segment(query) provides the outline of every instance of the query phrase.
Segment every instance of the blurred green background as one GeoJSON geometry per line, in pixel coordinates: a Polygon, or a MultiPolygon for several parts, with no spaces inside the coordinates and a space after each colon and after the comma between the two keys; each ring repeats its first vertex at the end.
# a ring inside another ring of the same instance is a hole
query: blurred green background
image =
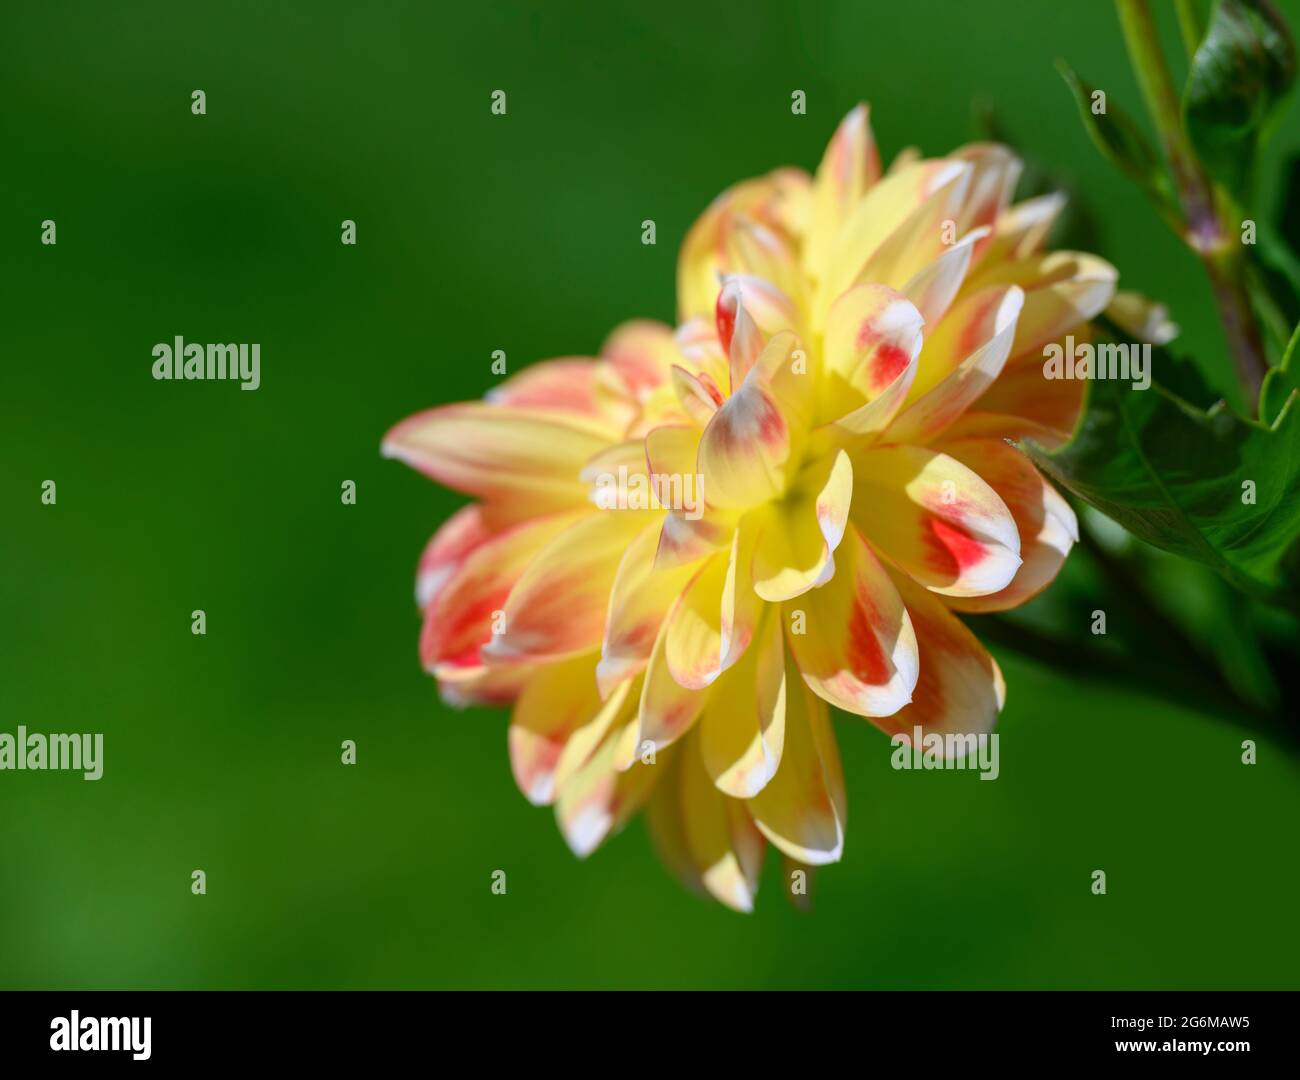
{"type": "MultiPolygon", "coordinates": [[[[1297,847],[1300,771],[1293,749],[1262,738],[1256,767],[1240,764],[1243,715],[1231,707],[1182,705],[1090,670],[1049,668],[1006,649],[1001,779],[890,770],[886,737],[861,720],[837,719],[851,805],[845,861],[817,876],[811,914],[786,904],[773,858],[755,915],[740,917],[685,893],[658,865],[639,820],[585,863],[571,857],[550,817],[517,794],[505,754],[505,711],[445,709],[417,661],[413,569],[422,543],[460,501],[377,451],[385,428],[417,408],[483,394],[497,347],[518,367],[541,357],[589,353],[625,317],[672,318],[675,248],[696,214],[728,183],[784,163],[813,167],[840,116],[865,97],[886,156],[911,143],[939,154],[973,137],[972,101],[991,102],[1004,133],[1083,196],[1098,249],[1121,268],[1121,284],[1170,300],[1189,351],[1222,386],[1229,371],[1202,272],[1087,140],[1052,60],[1061,55],[1135,115],[1142,111],[1109,3],[865,3],[830,4],[188,4],[6,4],[0,19],[0,280],[5,368],[0,436],[0,730],[103,731],[107,772],[97,784],[66,773],[0,773],[0,985],[7,987],[1267,987],[1300,985],[1297,847]],[[263,387],[152,381],[150,348],[179,334],[193,341],[261,342],[263,387]],[[508,116],[489,115],[490,92],[508,91],[508,116]],[[342,739],[358,741],[358,765],[339,764],[342,739]],[[43,218],[57,220],[57,247],[38,242],[43,218]],[[357,221],[358,246],[340,245],[342,219],[357,221]],[[657,221],[658,246],[641,245],[642,219],[657,221]],[[807,116],[790,114],[791,90],[807,91],[807,116]],[[192,609],[207,611],[208,635],[190,634],[192,609]],[[207,871],[208,895],[190,894],[192,869],[207,871]],[[58,506],[40,505],[44,479],[57,480],[58,506]],[[1090,873],[1108,873],[1108,896],[1090,894],[1090,873]],[[340,505],[344,479],[358,483],[357,506],[340,505]],[[491,895],[493,870],[508,872],[508,895],[491,895]],[[207,92],[207,116],[190,114],[193,89],[207,92]]],[[[1082,626],[1097,601],[1082,559],[1051,602],[1082,626]]],[[[1279,165],[1300,147],[1294,107],[1266,158],[1265,205],[1277,202],[1279,165]]],[[[1157,4],[1178,74],[1185,68],[1171,11],[1157,4]]],[[[1199,608],[1203,634],[1223,636],[1212,609],[1199,608]]],[[[1177,568],[1159,587],[1184,596],[1177,568]]]]}

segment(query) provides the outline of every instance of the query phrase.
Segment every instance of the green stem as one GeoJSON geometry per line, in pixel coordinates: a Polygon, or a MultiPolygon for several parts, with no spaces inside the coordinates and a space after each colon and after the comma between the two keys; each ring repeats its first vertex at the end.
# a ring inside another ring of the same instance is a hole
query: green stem
{"type": "Polygon", "coordinates": [[[1259,328],[1246,289],[1244,254],[1233,225],[1225,230],[1215,192],[1183,126],[1179,99],[1159,44],[1159,37],[1147,0],[1115,0],[1127,48],[1141,90],[1171,170],[1187,224],[1184,239],[1205,265],[1235,368],[1252,412],[1255,408],[1267,363],[1259,328]]]}

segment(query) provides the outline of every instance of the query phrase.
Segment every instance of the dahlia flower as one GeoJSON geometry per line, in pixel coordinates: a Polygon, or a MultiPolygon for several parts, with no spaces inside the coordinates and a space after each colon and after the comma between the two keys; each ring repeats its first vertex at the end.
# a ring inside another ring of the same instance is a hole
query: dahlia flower
{"type": "Polygon", "coordinates": [[[482,401],[439,407],[404,420],[387,435],[384,451],[475,500],[440,528],[419,560],[420,657],[453,703],[514,704],[508,739],[513,775],[529,801],[552,805],[570,848],[585,857],[642,806],[661,857],[684,881],[739,911],[752,908],[766,843],[803,868],[838,861],[845,841],[845,788],[828,705],[867,718],[887,732],[987,733],[1005,701],[999,667],[958,615],[1019,606],[1053,580],[1077,535],[1072,510],[1008,440],[1029,436],[1049,447],[1068,439],[1082,405],[1083,383],[1043,379],[1043,347],[1072,333],[1078,340],[1114,295],[1116,271],[1094,255],[1044,250],[1060,196],[1011,203],[1021,164],[1004,146],[977,143],[935,160],[904,153],[883,175],[864,105],[841,122],[814,176],[789,168],[737,184],[714,201],[684,239],[678,266],[679,328],[639,320],[615,330],[597,359],[546,360],[506,380],[482,401]],[[613,475],[654,495],[612,510],[597,489],[613,475]],[[695,476],[703,502],[680,505],[695,476]]]}

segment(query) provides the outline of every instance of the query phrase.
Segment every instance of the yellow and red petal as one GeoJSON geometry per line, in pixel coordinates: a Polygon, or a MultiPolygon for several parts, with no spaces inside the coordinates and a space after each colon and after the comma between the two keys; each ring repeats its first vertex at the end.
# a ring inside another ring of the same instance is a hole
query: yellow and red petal
{"type": "Polygon", "coordinates": [[[627,510],[594,511],[561,532],[533,559],[510,592],[504,608],[504,632],[494,637],[482,654],[490,660],[537,660],[556,659],[600,647],[610,591],[626,548],[642,528],[656,518],[651,511],[627,510]]]}
{"type": "Polygon", "coordinates": [[[963,598],[948,597],[949,605],[959,610],[974,612],[1006,610],[1020,605],[1044,589],[1055,578],[1078,535],[1077,520],[1068,503],[1042,476],[1025,454],[1001,439],[968,437],[957,439],[945,438],[936,448],[968,466],[996,491],[1013,515],[1020,538],[1022,564],[1009,584],[997,592],[983,596],[963,598]]]}
{"type": "Polygon", "coordinates": [[[727,242],[731,224],[737,216],[743,216],[774,230],[786,232],[797,222],[806,193],[802,176],[793,170],[780,170],[767,176],[741,182],[721,194],[691,227],[680,249],[677,270],[677,289],[679,322],[699,316],[712,317],[717,293],[719,276],[740,270],[731,263],[732,255],[727,242]]]}
{"type": "Polygon", "coordinates": [[[487,521],[479,504],[469,504],[457,511],[440,526],[423,550],[417,567],[416,598],[418,607],[422,610],[429,606],[470,553],[498,531],[487,521]]]}
{"type": "Polygon", "coordinates": [[[437,681],[440,697],[448,706],[459,709],[470,706],[487,707],[501,707],[514,704],[527,683],[538,669],[537,665],[522,663],[504,665],[449,668],[441,668],[437,674],[437,681]]]}
{"type": "Polygon", "coordinates": [[[741,510],[767,501],[781,494],[785,487],[786,471],[791,455],[793,433],[769,387],[757,379],[747,381],[727,399],[712,417],[701,438],[696,468],[702,479],[705,499],[709,505],[725,509],[741,510]]]}
{"type": "Polygon", "coordinates": [[[605,418],[594,390],[595,377],[598,370],[597,362],[591,359],[566,357],[538,362],[524,368],[486,393],[485,400],[493,405],[554,411],[589,419],[601,420],[605,418]]]}
{"type": "Polygon", "coordinates": [[[685,414],[701,429],[705,427],[724,400],[722,392],[707,373],[693,374],[679,365],[674,365],[671,378],[673,388],[680,406],[685,414]]]}
{"type": "Polygon", "coordinates": [[[965,235],[971,230],[993,226],[1006,212],[1023,169],[1021,160],[1005,146],[997,143],[978,143],[964,146],[950,156],[972,162],[974,170],[964,203],[956,220],[958,235],[965,235]]]}
{"type": "Polygon", "coordinates": [[[946,455],[920,446],[874,447],[853,455],[854,487],[851,518],[869,541],[895,565],[927,588],[949,596],[979,596],[999,591],[1011,581],[1020,563],[1020,539],[1013,516],[996,491],[964,464],[946,455]]]}
{"type": "Polygon", "coordinates": [[[469,553],[426,608],[420,639],[420,656],[422,664],[441,679],[480,671],[484,663],[480,650],[492,640],[511,591],[532,562],[558,536],[587,516],[585,511],[539,518],[510,527],[486,540],[469,553]]]}
{"type": "Polygon", "coordinates": [[[908,615],[893,583],[856,528],[849,527],[836,554],[836,573],[827,583],[783,606],[788,645],[805,682],[823,699],[847,711],[866,716],[890,716],[909,701],[918,673],[915,636],[908,615]]]}
{"type": "Polygon", "coordinates": [[[799,297],[802,291],[802,280],[794,246],[780,231],[741,214],[736,214],[730,222],[726,232],[728,274],[765,282],[777,292],[788,298],[799,297]]]}
{"type": "Polygon", "coordinates": [[[608,361],[634,399],[641,400],[651,391],[667,382],[671,366],[679,359],[673,329],[667,325],[653,320],[632,320],[619,325],[606,340],[601,349],[601,356],[608,361]]]}
{"type": "Polygon", "coordinates": [[[988,335],[967,357],[929,389],[912,400],[893,421],[882,437],[883,441],[904,443],[925,444],[956,421],[997,380],[1010,353],[1024,296],[1018,286],[993,287],[1000,298],[988,307],[986,317],[982,324],[970,324],[971,331],[977,326],[988,335]]]}
{"type": "Polygon", "coordinates": [[[918,372],[909,396],[909,404],[926,394],[951,374],[969,357],[988,343],[1008,320],[1015,322],[1023,305],[1023,294],[1014,285],[996,284],[961,296],[937,326],[929,329],[918,362],[918,372]]]}
{"type": "Polygon", "coordinates": [[[827,316],[823,350],[824,358],[818,414],[822,421],[832,421],[846,416],[895,387],[922,350],[923,319],[916,307],[901,293],[881,285],[863,284],[838,297],[827,316]]]}
{"type": "Polygon", "coordinates": [[[1015,204],[999,214],[995,222],[993,235],[987,246],[982,246],[978,254],[978,266],[972,272],[973,283],[977,288],[984,270],[994,272],[1007,260],[1022,260],[1038,254],[1045,245],[1052,228],[1066,203],[1066,197],[1057,191],[1015,204]]]}
{"type": "Polygon", "coordinates": [[[940,598],[920,587],[902,573],[892,575],[908,609],[916,634],[920,655],[920,675],[910,705],[878,724],[889,734],[911,733],[916,726],[929,732],[976,735],[989,732],[994,727],[1005,698],[1005,685],[999,667],[970,630],[946,606],[940,598]]]}

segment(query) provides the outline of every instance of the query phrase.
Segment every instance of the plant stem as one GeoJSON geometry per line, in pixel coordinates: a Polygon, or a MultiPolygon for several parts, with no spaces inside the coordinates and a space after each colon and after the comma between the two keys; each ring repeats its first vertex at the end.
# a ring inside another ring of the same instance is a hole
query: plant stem
{"type": "Polygon", "coordinates": [[[1243,248],[1233,228],[1225,232],[1215,192],[1183,126],[1178,96],[1159,44],[1158,34],[1147,0],[1115,0],[1127,48],[1138,82],[1170,167],[1186,221],[1184,239],[1205,265],[1230,351],[1250,409],[1254,413],[1267,363],[1259,330],[1246,288],[1243,248]]]}

